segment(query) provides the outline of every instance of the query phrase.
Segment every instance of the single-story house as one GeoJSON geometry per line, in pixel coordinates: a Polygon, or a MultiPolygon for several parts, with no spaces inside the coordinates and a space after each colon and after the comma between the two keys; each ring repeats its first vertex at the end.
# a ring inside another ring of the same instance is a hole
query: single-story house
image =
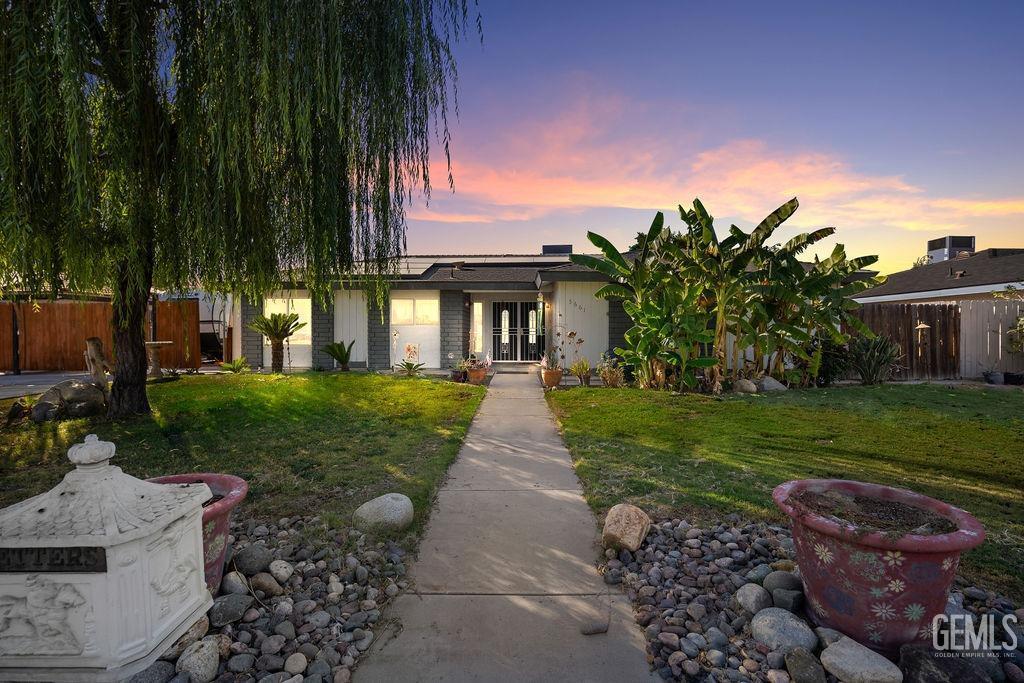
{"type": "Polygon", "coordinates": [[[390,283],[389,299],[383,311],[360,288],[337,284],[331,305],[325,310],[314,304],[308,291],[301,289],[277,291],[263,301],[233,300],[230,309],[232,357],[244,356],[254,368],[270,365],[270,348],[261,335],[249,329],[249,322],[260,313],[295,312],[306,325],[288,340],[285,358],[286,368],[333,368],[335,361],[321,350],[327,343],[355,341],[350,366],[381,370],[390,368],[406,359],[417,359],[428,368],[448,368],[472,352],[482,359],[489,354],[495,363],[536,362],[555,341],[555,334],[567,335],[573,331],[583,344],[566,348],[566,364],[585,356],[594,366],[608,350],[623,345],[623,334],[632,325],[619,302],[595,298],[596,291],[608,281],[605,276],[570,262],[571,245],[545,245],[539,254],[501,255],[439,255],[409,256],[402,260],[399,277],[390,283]]]}
{"type": "Polygon", "coordinates": [[[859,294],[854,299],[861,303],[928,303],[955,302],[982,299],[992,299],[994,294],[1005,291],[1009,287],[1024,288],[1024,248],[992,248],[975,252],[973,237],[950,236],[930,241],[928,254],[931,259],[929,263],[889,275],[883,284],[859,294]]]}

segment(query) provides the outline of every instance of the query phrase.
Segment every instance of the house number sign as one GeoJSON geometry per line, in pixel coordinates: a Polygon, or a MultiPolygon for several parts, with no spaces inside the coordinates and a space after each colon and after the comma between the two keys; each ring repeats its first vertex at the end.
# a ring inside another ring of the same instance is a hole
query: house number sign
{"type": "Polygon", "coordinates": [[[0,548],[0,572],[36,573],[41,572],[83,573],[106,573],[107,567],[105,548],[99,547],[41,547],[11,548],[0,548]]]}

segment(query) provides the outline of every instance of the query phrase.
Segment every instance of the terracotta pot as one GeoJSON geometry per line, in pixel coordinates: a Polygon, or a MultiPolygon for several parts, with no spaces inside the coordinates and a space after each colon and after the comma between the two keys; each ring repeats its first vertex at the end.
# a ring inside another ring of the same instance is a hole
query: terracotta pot
{"type": "Polygon", "coordinates": [[[548,388],[552,388],[556,387],[560,384],[563,377],[563,370],[560,368],[549,368],[541,370],[543,385],[548,388]]]}
{"type": "Polygon", "coordinates": [[[932,617],[944,611],[950,586],[955,576],[961,552],[979,546],[986,538],[983,526],[966,511],[912,491],[873,484],[842,480],[797,480],[778,485],[773,492],[773,500],[792,520],[793,540],[808,602],[808,615],[818,624],[839,630],[883,654],[894,655],[903,643],[931,642],[932,617]],[[795,509],[786,502],[790,495],[805,490],[822,493],[831,490],[907,504],[933,512],[952,521],[958,530],[946,534],[893,536],[880,533],[868,533],[819,515],[795,509]]]}
{"type": "Polygon", "coordinates": [[[248,485],[246,481],[238,477],[226,474],[204,473],[193,473],[152,478],[147,481],[164,484],[187,484],[204,483],[208,485],[214,497],[205,504],[202,517],[205,576],[207,586],[213,595],[217,594],[222,578],[226,551],[230,517],[233,509],[239,505],[247,495],[248,485]]]}
{"type": "Polygon", "coordinates": [[[470,384],[478,385],[483,383],[485,381],[487,374],[487,369],[482,367],[478,368],[469,368],[467,371],[467,377],[470,384]]]}

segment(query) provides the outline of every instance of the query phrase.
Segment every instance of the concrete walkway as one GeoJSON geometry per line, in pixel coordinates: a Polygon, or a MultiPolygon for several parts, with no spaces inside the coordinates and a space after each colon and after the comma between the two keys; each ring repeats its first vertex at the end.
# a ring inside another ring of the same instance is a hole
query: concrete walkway
{"type": "Polygon", "coordinates": [[[556,429],[535,374],[496,374],[439,498],[410,574],[414,589],[400,596],[383,618],[394,622],[379,634],[371,657],[357,669],[356,681],[633,681],[649,679],[641,631],[633,622],[629,605],[616,586],[609,590],[594,568],[600,554],[597,523],[585,502],[568,453],[556,429]],[[608,633],[584,637],[579,627],[597,621],[609,623],[608,633]]]}

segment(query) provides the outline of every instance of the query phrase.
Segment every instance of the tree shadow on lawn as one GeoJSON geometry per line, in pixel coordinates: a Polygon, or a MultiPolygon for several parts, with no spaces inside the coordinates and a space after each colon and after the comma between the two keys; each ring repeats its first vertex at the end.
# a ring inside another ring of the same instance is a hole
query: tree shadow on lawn
{"type": "Polygon", "coordinates": [[[187,380],[152,390],[155,413],[122,422],[82,419],[41,424],[24,423],[0,432],[0,504],[7,505],[53,487],[71,467],[65,456],[67,448],[91,432],[118,445],[114,463],[138,478],[185,472],[213,471],[235,474],[248,480],[251,494],[239,512],[244,515],[277,516],[329,513],[344,516],[365,500],[390,490],[409,494],[417,511],[417,528],[425,518],[435,487],[452,461],[480,396],[439,383],[408,384],[388,378],[286,377],[253,376],[245,379],[212,380],[187,386],[187,380]]]}

